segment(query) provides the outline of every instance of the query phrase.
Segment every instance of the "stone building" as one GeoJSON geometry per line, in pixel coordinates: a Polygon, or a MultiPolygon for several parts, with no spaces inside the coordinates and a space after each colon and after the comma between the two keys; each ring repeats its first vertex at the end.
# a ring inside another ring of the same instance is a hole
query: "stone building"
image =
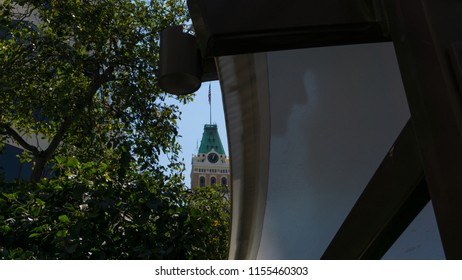
{"type": "Polygon", "coordinates": [[[229,160],[226,155],[219,135],[217,125],[215,124],[204,124],[204,130],[198,153],[192,157],[191,182],[191,188],[194,189],[198,187],[210,186],[212,185],[219,184],[223,186],[229,186],[230,178],[230,173],[229,160]]]}

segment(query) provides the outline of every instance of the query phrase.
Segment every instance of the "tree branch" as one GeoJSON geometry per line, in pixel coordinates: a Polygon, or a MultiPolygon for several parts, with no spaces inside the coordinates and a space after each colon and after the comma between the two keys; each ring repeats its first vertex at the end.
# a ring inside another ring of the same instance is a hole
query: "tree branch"
{"type": "Polygon", "coordinates": [[[5,130],[6,134],[7,135],[14,139],[17,143],[25,149],[31,152],[36,156],[40,153],[39,149],[36,147],[32,145],[31,145],[25,141],[19,133],[10,126],[6,124],[2,123],[0,123],[0,128],[2,128],[5,130]]]}
{"type": "Polygon", "coordinates": [[[66,136],[66,134],[74,122],[76,122],[84,111],[91,103],[95,94],[102,85],[112,80],[113,78],[112,72],[114,71],[114,67],[109,67],[100,75],[94,75],[89,90],[77,104],[75,104],[75,108],[64,118],[60,126],[46,150],[39,152],[37,148],[36,160],[36,162],[30,180],[34,182],[40,180],[44,169],[47,163],[66,136]]]}

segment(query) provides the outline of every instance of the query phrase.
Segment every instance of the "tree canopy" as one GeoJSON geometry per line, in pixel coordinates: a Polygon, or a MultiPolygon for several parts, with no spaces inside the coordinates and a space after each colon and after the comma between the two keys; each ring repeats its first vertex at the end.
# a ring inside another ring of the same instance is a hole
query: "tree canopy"
{"type": "Polygon", "coordinates": [[[2,3],[2,15],[3,35],[0,43],[1,107],[0,132],[1,141],[12,140],[26,150],[25,157],[34,162],[34,171],[30,180],[37,181],[42,177],[45,166],[50,164],[56,155],[71,155],[82,160],[95,158],[108,148],[118,152],[114,156],[133,154],[139,168],[152,170],[158,168],[159,157],[162,153],[170,155],[174,161],[179,147],[176,142],[177,130],[178,107],[165,102],[167,97],[158,87],[156,79],[159,42],[159,32],[167,26],[181,24],[187,19],[184,2],[171,0],[151,1],[97,0],[93,1],[65,0],[61,1],[19,0],[2,3]],[[42,146],[31,144],[38,137],[45,139],[47,144],[42,146]]]}
{"type": "Polygon", "coordinates": [[[192,97],[174,97],[162,92],[157,84],[159,32],[167,26],[184,24],[188,18],[184,1],[176,0],[48,0],[3,0],[0,6],[0,146],[11,142],[24,149],[20,160],[33,163],[33,173],[27,181],[3,182],[0,188],[0,258],[33,258],[46,259],[75,258],[150,259],[171,258],[226,258],[229,213],[221,191],[210,188],[208,196],[199,196],[186,188],[183,182],[184,165],[179,157],[177,122],[180,115],[178,107],[168,100],[173,98],[186,104],[192,97]],[[165,156],[169,163],[162,165],[159,160],[165,156]],[[46,175],[45,169],[52,169],[51,177],[46,175]]]}
{"type": "Polygon", "coordinates": [[[28,183],[16,184],[10,189],[3,188],[0,198],[0,259],[226,259],[228,251],[230,212],[229,193],[220,186],[199,188],[195,193],[183,187],[181,183],[164,182],[146,173],[128,172],[123,181],[111,179],[116,171],[109,165],[91,162],[81,163],[72,158],[58,158],[57,164],[61,170],[72,172],[74,176],[64,176],[43,180],[32,188],[28,183]]]}

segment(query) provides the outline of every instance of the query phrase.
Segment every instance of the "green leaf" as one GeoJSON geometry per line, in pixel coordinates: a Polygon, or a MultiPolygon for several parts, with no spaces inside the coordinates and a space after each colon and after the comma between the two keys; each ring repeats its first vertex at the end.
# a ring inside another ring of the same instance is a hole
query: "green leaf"
{"type": "Polygon", "coordinates": [[[58,217],[59,221],[63,222],[64,223],[70,223],[70,220],[67,215],[62,215],[58,217]]]}
{"type": "Polygon", "coordinates": [[[59,237],[63,238],[68,236],[69,235],[68,230],[59,230],[56,234],[57,237],[59,237]]]}
{"type": "Polygon", "coordinates": [[[1,226],[0,227],[0,232],[1,232],[5,233],[10,231],[13,229],[9,226],[7,225],[3,225],[1,226]]]}
{"type": "Polygon", "coordinates": [[[35,200],[36,204],[40,206],[44,206],[45,204],[45,202],[39,198],[36,198],[35,200]]]}
{"type": "Polygon", "coordinates": [[[75,168],[78,167],[79,163],[79,162],[76,158],[70,157],[67,162],[67,166],[71,168],[75,168]]]}
{"type": "Polygon", "coordinates": [[[38,217],[41,212],[41,207],[31,207],[30,213],[32,217],[38,217]]]}

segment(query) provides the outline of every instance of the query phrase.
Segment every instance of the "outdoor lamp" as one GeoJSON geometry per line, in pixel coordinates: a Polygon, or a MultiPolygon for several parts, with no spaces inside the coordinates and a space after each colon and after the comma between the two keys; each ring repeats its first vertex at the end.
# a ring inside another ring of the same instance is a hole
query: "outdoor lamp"
{"type": "Polygon", "coordinates": [[[166,92],[177,95],[184,95],[192,93],[198,90],[201,85],[201,58],[199,49],[198,49],[195,36],[188,33],[184,32],[182,26],[172,26],[163,30],[160,35],[160,54],[159,77],[159,86],[166,92]]]}

